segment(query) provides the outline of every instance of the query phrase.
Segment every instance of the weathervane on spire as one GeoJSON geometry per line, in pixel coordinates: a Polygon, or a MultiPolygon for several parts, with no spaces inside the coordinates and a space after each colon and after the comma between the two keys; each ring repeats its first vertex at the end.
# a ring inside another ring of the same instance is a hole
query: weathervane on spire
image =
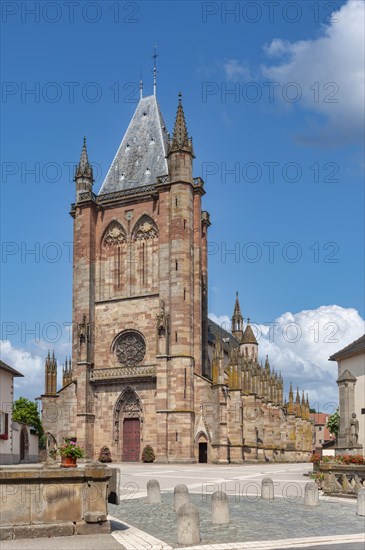
{"type": "Polygon", "coordinates": [[[154,74],[153,83],[154,94],[156,97],[157,79],[157,71],[156,60],[158,56],[157,51],[157,47],[155,44],[154,49],[154,55],[151,57],[154,59],[154,63],[153,76],[154,74]]]}
{"type": "Polygon", "coordinates": [[[141,68],[140,79],[140,83],[139,87],[140,91],[140,99],[142,99],[143,95],[143,83],[142,74],[142,70],[141,68]]]}

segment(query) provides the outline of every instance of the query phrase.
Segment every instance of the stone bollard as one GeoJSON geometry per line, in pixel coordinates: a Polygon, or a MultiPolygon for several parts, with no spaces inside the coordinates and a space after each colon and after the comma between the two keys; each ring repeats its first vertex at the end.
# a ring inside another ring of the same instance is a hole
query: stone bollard
{"type": "Polygon", "coordinates": [[[199,511],[196,506],[189,502],[189,503],[181,505],[177,512],[178,520],[178,544],[188,545],[199,544],[201,539],[200,532],[199,511]]]}
{"type": "Polygon", "coordinates": [[[181,506],[189,503],[189,494],[187,486],[183,484],[180,484],[174,487],[174,506],[175,512],[177,512],[181,506]]]}
{"type": "Polygon", "coordinates": [[[365,489],[360,489],[357,494],[357,515],[360,516],[365,516],[365,489]]]}
{"type": "Polygon", "coordinates": [[[161,503],[161,495],[160,486],[158,480],[154,479],[148,481],[147,486],[147,500],[149,504],[157,504],[161,503]]]}
{"type": "Polygon", "coordinates": [[[314,482],[309,482],[305,484],[305,488],[304,503],[307,506],[315,506],[319,505],[319,494],[317,484],[314,482]]]}
{"type": "Polygon", "coordinates": [[[222,491],[217,491],[212,494],[211,501],[212,523],[216,525],[225,525],[230,523],[230,518],[228,502],[226,493],[222,491]]]}
{"type": "Polygon", "coordinates": [[[261,490],[261,498],[265,500],[269,500],[271,502],[275,501],[274,500],[274,487],[272,479],[268,477],[266,477],[262,479],[261,490]]]}

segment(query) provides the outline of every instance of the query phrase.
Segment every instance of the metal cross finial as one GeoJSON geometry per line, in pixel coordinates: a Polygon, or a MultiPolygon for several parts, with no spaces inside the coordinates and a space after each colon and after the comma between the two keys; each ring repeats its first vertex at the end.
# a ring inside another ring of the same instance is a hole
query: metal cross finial
{"type": "Polygon", "coordinates": [[[140,92],[140,99],[144,98],[143,97],[143,81],[142,68],[141,66],[140,75],[140,82],[139,86],[140,92]]]}
{"type": "Polygon", "coordinates": [[[154,67],[153,72],[154,78],[153,85],[154,91],[154,95],[156,95],[157,81],[157,71],[156,60],[158,56],[157,51],[157,47],[155,44],[154,49],[154,54],[152,57],[154,60],[154,67]]]}

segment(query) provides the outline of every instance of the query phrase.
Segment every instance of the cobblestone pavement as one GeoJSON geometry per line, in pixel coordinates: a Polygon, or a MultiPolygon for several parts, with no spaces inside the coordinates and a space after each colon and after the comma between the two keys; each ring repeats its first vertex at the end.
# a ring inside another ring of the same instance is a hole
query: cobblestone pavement
{"type": "Polygon", "coordinates": [[[309,473],[313,469],[311,464],[283,464],[279,463],[259,464],[231,465],[196,464],[190,465],[162,464],[115,463],[111,464],[121,468],[121,493],[124,498],[138,498],[146,496],[146,485],[148,480],[153,478],[158,479],[162,490],[173,491],[176,484],[185,483],[191,493],[200,493],[205,492],[210,494],[216,490],[223,490],[230,494],[259,494],[262,477],[270,476],[274,481],[275,485],[274,489],[276,495],[298,494],[302,496],[305,483],[309,481],[309,477],[303,477],[304,473],[309,473]]]}
{"type": "MultiPolygon", "coordinates": [[[[321,501],[319,507],[310,507],[304,506],[302,499],[290,500],[282,498],[275,498],[274,502],[264,501],[255,496],[239,497],[229,497],[229,503],[231,522],[229,526],[214,526],[211,522],[210,497],[206,495],[190,494],[190,500],[199,508],[202,544],[235,543],[251,541],[273,541],[279,539],[288,539],[330,535],[338,535],[364,533],[364,518],[357,516],[355,502],[331,502],[321,501]]],[[[146,498],[125,500],[118,506],[110,505],[108,510],[111,515],[120,519],[171,545],[176,544],[177,526],[176,514],[173,508],[173,494],[164,492],[161,505],[148,505],[146,498]]]]}

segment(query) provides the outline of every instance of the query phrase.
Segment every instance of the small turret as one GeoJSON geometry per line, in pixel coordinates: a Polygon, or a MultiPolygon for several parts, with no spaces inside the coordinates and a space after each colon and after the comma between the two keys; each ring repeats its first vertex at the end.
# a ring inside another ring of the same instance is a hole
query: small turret
{"type": "Polygon", "coordinates": [[[90,191],[92,191],[93,181],[94,183],[93,170],[91,164],[89,163],[86,145],[86,137],[84,137],[83,145],[79,163],[75,171],[75,176],[74,180],[76,184],[76,196],[78,197],[79,193],[90,191]]]}
{"type": "Polygon", "coordinates": [[[243,334],[243,317],[241,312],[239,300],[238,296],[238,292],[236,292],[236,298],[233,315],[232,318],[232,334],[240,341],[241,341],[243,334]]]}
{"type": "Polygon", "coordinates": [[[70,383],[72,380],[72,368],[71,359],[70,357],[68,361],[66,357],[65,363],[63,369],[63,379],[62,383],[63,387],[70,383]]]}
{"type": "Polygon", "coordinates": [[[48,354],[45,363],[45,395],[51,396],[56,395],[57,391],[57,361],[54,355],[54,351],[50,356],[50,352],[48,349],[48,354]]]}
{"type": "Polygon", "coordinates": [[[246,328],[242,336],[240,343],[240,351],[241,355],[249,356],[255,361],[257,361],[258,353],[258,345],[257,341],[250,324],[250,320],[248,317],[246,328]]]}

